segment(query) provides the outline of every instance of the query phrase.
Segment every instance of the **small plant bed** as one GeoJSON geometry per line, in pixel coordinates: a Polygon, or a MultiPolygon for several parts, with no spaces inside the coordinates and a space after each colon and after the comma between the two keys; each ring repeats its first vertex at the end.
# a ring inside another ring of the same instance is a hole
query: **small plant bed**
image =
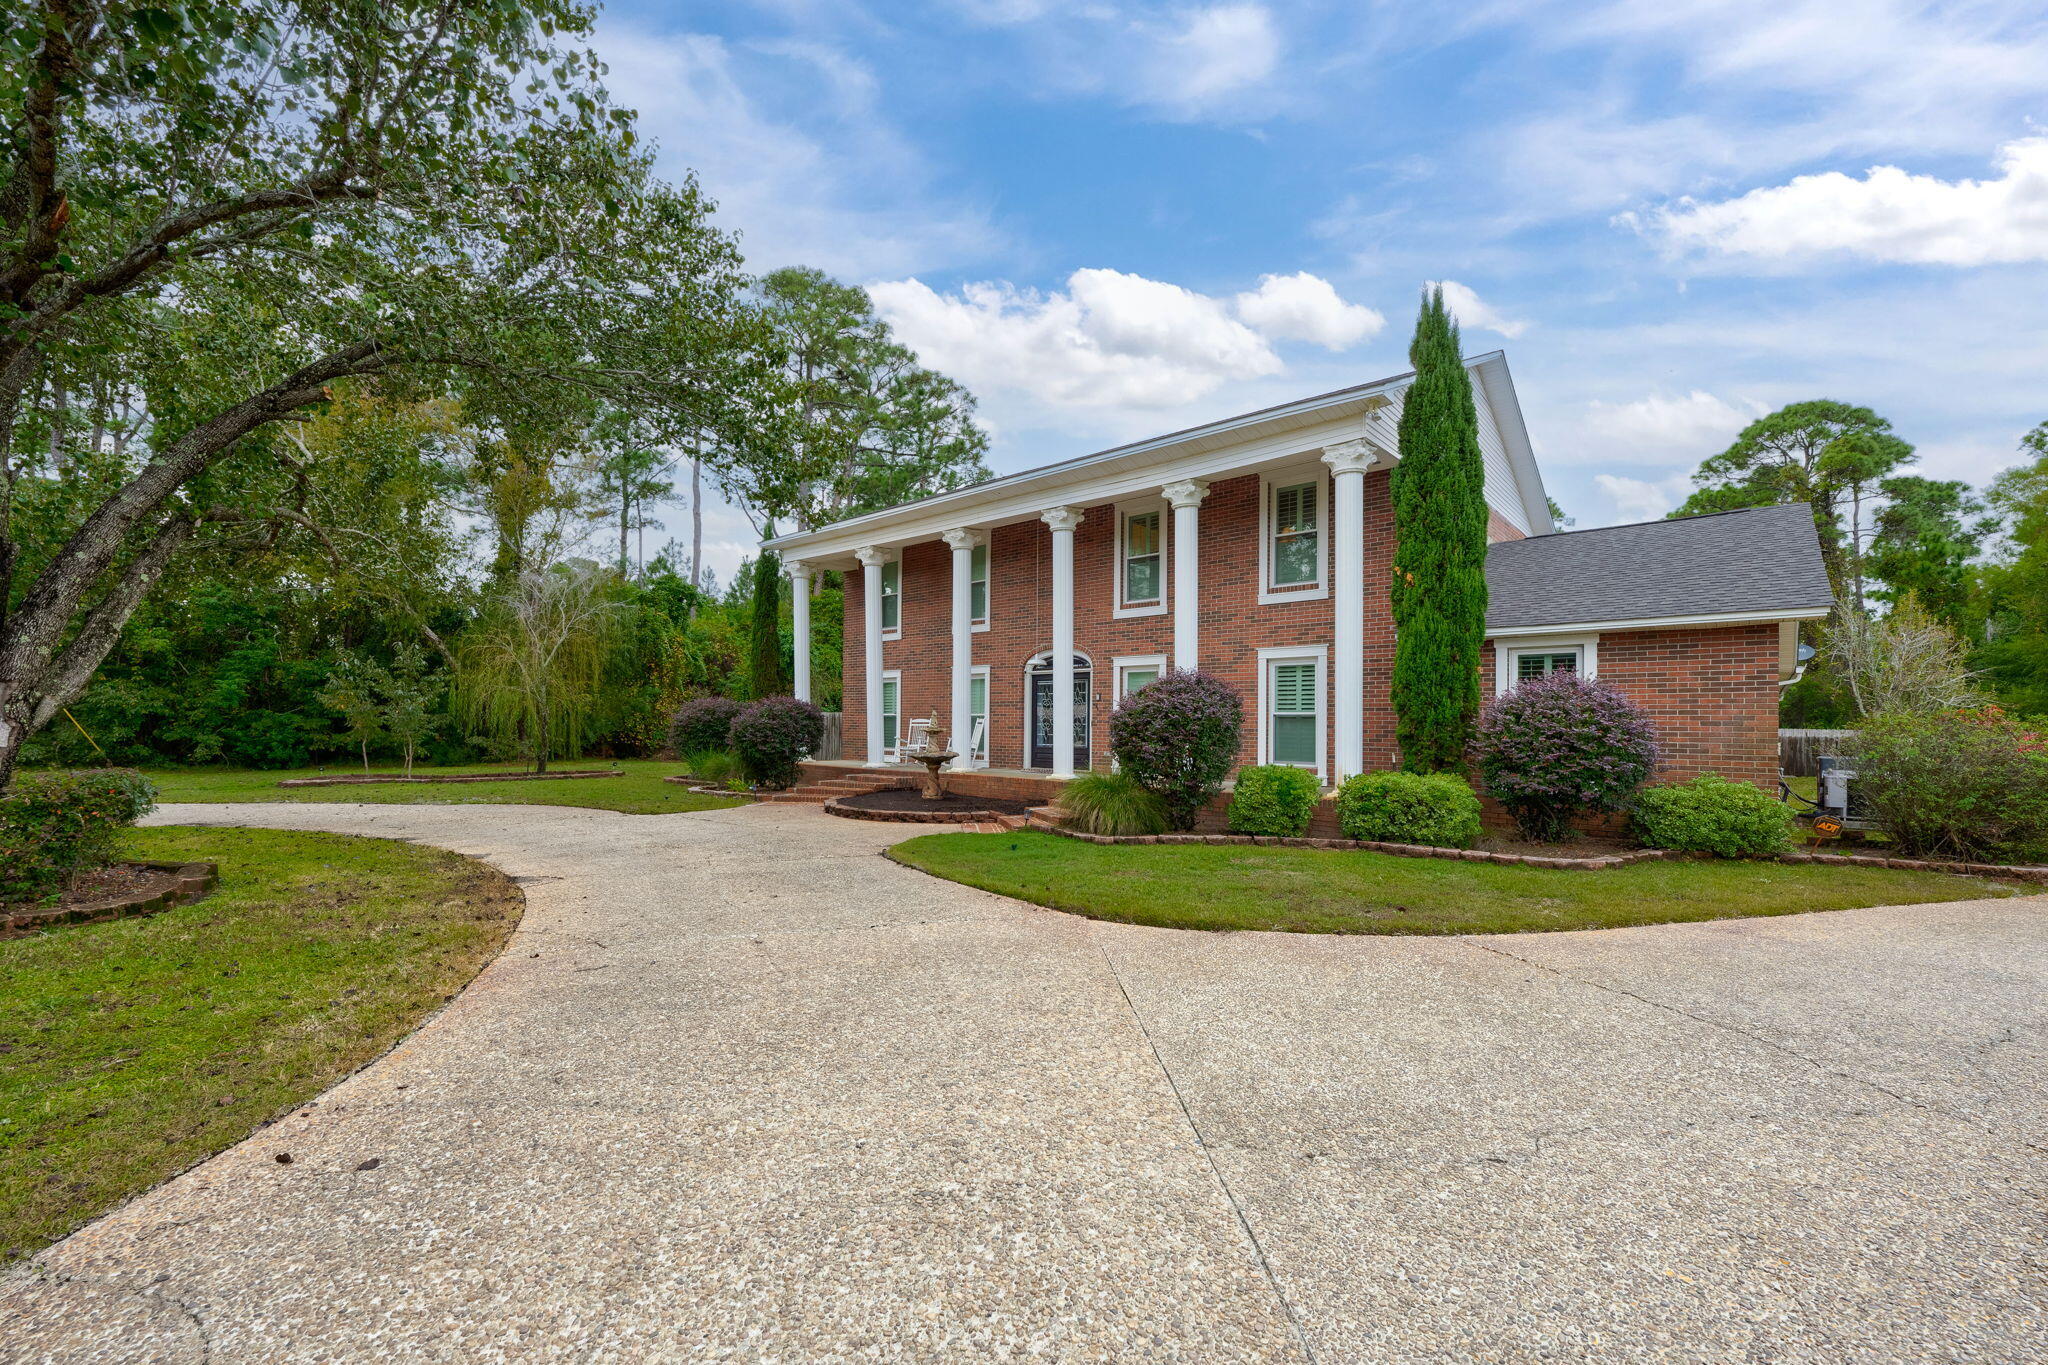
{"type": "Polygon", "coordinates": [[[512,771],[498,764],[415,770],[414,776],[463,776],[478,780],[454,784],[390,781],[405,775],[397,768],[371,775],[385,780],[329,786],[280,787],[280,780],[353,776],[344,765],[287,771],[214,768],[174,768],[149,771],[158,788],[159,803],[231,802],[336,802],[418,804],[527,804],[584,807],[634,814],[659,814],[722,809],[745,804],[745,798],[726,793],[706,794],[663,779],[680,772],[683,765],[671,760],[629,759],[615,761],[616,780],[597,782],[512,771]]]}
{"type": "Polygon", "coordinates": [[[318,833],[233,829],[151,828],[125,834],[123,851],[165,864],[217,863],[221,886],[205,900],[148,917],[42,931],[0,941],[0,1259],[23,1256],[308,1101],[406,1036],[496,956],[521,916],[522,895],[502,874],[453,853],[395,841],[318,833]]]}
{"type": "Polygon", "coordinates": [[[545,781],[615,777],[624,776],[618,769],[564,770],[541,773],[530,772],[470,773],[431,775],[381,775],[377,774],[285,779],[278,782],[279,787],[290,788],[350,785],[405,784],[426,784],[545,781]]]}
{"type": "Polygon", "coordinates": [[[1192,846],[1101,844],[1025,830],[1009,834],[937,834],[911,839],[890,850],[889,857],[933,875],[1091,918],[1169,928],[1403,935],[1512,933],[1606,928],[1997,897],[2017,894],[2020,887],[1983,878],[1858,865],[1658,858],[1614,869],[1603,875],[1562,877],[1547,869],[1449,857],[1425,860],[1367,851],[1334,852],[1302,847],[1213,845],[1199,835],[1192,846]]]}
{"type": "Polygon", "coordinates": [[[23,903],[0,906],[0,938],[56,925],[90,923],[157,913],[204,898],[217,884],[217,869],[210,863],[123,861],[75,876],[59,900],[47,904],[23,903]]]}
{"type": "Polygon", "coordinates": [[[984,796],[948,795],[935,801],[925,798],[915,788],[895,788],[831,799],[825,803],[826,813],[851,818],[912,823],[974,823],[993,822],[1003,817],[1024,817],[1032,808],[1029,802],[984,796]]]}

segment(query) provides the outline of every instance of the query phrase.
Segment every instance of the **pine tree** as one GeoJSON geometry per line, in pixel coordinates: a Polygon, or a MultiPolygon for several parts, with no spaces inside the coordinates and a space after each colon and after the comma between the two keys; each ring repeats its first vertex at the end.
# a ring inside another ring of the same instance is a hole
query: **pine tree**
{"type": "Polygon", "coordinates": [[[1391,686],[1403,767],[1417,773],[1461,769],[1480,702],[1479,669],[1488,600],[1485,567],[1488,542],[1488,519],[1476,406],[1462,356],[1458,329],[1445,307],[1440,287],[1425,294],[1409,356],[1416,372],[1399,424],[1400,462],[1391,475],[1396,547],[1391,590],[1397,638],[1391,686]]]}
{"type": "Polygon", "coordinates": [[[753,697],[760,698],[788,694],[792,686],[781,645],[780,616],[780,564],[778,556],[764,548],[754,567],[750,645],[750,689],[753,697]]]}

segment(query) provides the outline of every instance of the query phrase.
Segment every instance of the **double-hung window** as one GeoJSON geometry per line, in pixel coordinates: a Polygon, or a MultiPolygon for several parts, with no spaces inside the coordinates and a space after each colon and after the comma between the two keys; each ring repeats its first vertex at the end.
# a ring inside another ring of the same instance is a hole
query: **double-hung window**
{"type": "Polygon", "coordinates": [[[881,566],[881,625],[885,634],[893,635],[900,634],[901,620],[901,559],[889,561],[881,566]]]}
{"type": "Polygon", "coordinates": [[[1118,508],[1115,561],[1115,597],[1113,615],[1125,617],[1163,614],[1167,609],[1165,601],[1166,583],[1166,513],[1157,503],[1118,508]]]}
{"type": "Polygon", "coordinates": [[[1261,650],[1259,762],[1299,766],[1322,773],[1325,765],[1325,649],[1276,648],[1261,650]]]}
{"type": "Polygon", "coordinates": [[[989,673],[986,667],[975,667],[970,677],[970,734],[975,736],[974,749],[969,756],[972,761],[986,764],[988,754],[988,695],[989,673]]]}
{"type": "Polygon", "coordinates": [[[970,609],[971,623],[974,627],[986,628],[989,621],[989,585],[988,581],[989,547],[985,544],[978,544],[972,547],[970,558],[970,609]]]}
{"type": "Polygon", "coordinates": [[[881,688],[882,706],[882,735],[884,753],[892,756],[898,751],[900,734],[900,673],[890,672],[883,675],[881,688]]]}
{"type": "Polygon", "coordinates": [[[1266,540],[1263,553],[1267,594],[1290,594],[1318,589],[1323,585],[1324,554],[1323,533],[1323,481],[1317,477],[1290,479],[1281,476],[1267,483],[1266,540]]]}
{"type": "Polygon", "coordinates": [[[1165,657],[1160,655],[1118,657],[1114,661],[1117,684],[1116,702],[1121,703],[1123,699],[1142,690],[1156,681],[1165,670],[1165,657]]]}

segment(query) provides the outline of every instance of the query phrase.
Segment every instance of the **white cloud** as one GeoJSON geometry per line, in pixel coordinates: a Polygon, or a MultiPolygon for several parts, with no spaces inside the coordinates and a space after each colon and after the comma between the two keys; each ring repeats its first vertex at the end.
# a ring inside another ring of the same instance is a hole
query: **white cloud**
{"type": "Polygon", "coordinates": [[[1442,289],[1446,304],[1462,329],[1481,329],[1491,331],[1510,339],[1518,338],[1528,329],[1528,322],[1508,318],[1483,300],[1469,287],[1456,281],[1442,280],[1431,284],[1442,289]]]}
{"type": "Polygon", "coordinates": [[[1271,13],[1262,4],[1226,3],[1184,12],[1165,23],[1141,27],[1149,42],[1134,94],[1137,100],[1186,117],[1200,114],[1264,82],[1279,66],[1283,46],[1271,13]]]}
{"type": "Polygon", "coordinates": [[[1655,481],[1605,474],[1595,475],[1593,482],[1611,501],[1616,522],[1622,523],[1660,519],[1683,502],[1691,487],[1688,474],[1677,474],[1655,481]]]}
{"type": "Polygon", "coordinates": [[[1838,172],[1799,176],[1784,185],[1762,188],[1719,203],[1681,202],[1656,214],[1650,224],[1675,247],[1722,255],[1787,261],[1837,253],[1888,262],[1965,266],[2048,260],[2048,136],[2008,142],[1998,153],[1999,178],[1948,181],[1887,166],[1872,167],[1860,180],[1838,172]]]}
{"type": "Polygon", "coordinates": [[[1223,301],[1174,285],[1108,269],[1081,269],[1070,275],[1064,291],[1042,293],[991,282],[966,285],[957,295],[942,295],[915,278],[868,286],[879,312],[923,361],[979,391],[1020,390],[1045,403],[1084,407],[1166,408],[1192,401],[1228,381],[1277,374],[1283,365],[1263,335],[1232,317],[1223,301]]]}
{"type": "Polygon", "coordinates": [[[1269,274],[1261,277],[1258,289],[1236,295],[1235,309],[1239,319],[1268,337],[1307,341],[1334,351],[1343,351],[1384,329],[1386,319],[1376,309],[1344,301],[1328,281],[1304,271],[1288,276],[1269,274]]]}
{"type": "Polygon", "coordinates": [[[1731,403],[1711,393],[1697,389],[1683,395],[1654,395],[1628,402],[1612,403],[1599,400],[1588,402],[1576,447],[1564,460],[1570,463],[1610,460],[1653,466],[1683,464],[1689,468],[1706,456],[1726,447],[1743,428],[1763,412],[1759,405],[1731,403]]]}
{"type": "Polygon", "coordinates": [[[609,67],[608,84],[621,104],[639,111],[641,132],[660,145],[660,170],[673,178],[694,170],[726,227],[740,229],[748,266],[757,272],[800,262],[853,278],[934,269],[987,255],[998,237],[983,212],[944,200],[929,188],[930,174],[921,157],[877,110],[881,89],[871,70],[845,54],[812,42],[737,47],[705,34],[664,35],[609,21],[599,27],[596,46],[609,67]]]}

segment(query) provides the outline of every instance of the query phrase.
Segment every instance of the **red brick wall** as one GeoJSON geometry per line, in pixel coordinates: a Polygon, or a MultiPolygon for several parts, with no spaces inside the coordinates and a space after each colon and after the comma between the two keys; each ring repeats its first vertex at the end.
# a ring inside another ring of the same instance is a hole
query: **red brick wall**
{"type": "MultiPolygon", "coordinates": [[[[1608,634],[1599,643],[1599,671],[1651,710],[1665,736],[1674,777],[1712,768],[1731,778],[1768,782],[1776,773],[1776,628],[1766,626],[1608,634]]],[[[1334,609],[1330,598],[1259,604],[1259,477],[1248,475],[1214,481],[1201,508],[1201,663],[1240,690],[1248,713],[1240,761],[1256,761],[1259,648],[1331,645],[1334,609]]],[[[990,629],[973,635],[973,663],[990,669],[990,765],[1001,769],[1025,766],[1026,663],[1051,645],[1051,531],[1038,521],[996,528],[990,537],[990,629]]],[[[1090,505],[1075,535],[1076,648],[1095,664],[1090,712],[1093,761],[1107,765],[1109,715],[1115,704],[1112,659],[1127,655],[1172,655],[1171,614],[1113,619],[1115,506],[1090,505]]],[[[884,642],[883,669],[901,671],[901,717],[950,716],[950,549],[936,540],[903,550],[901,639],[884,642]]],[[[1368,767],[1391,766],[1396,758],[1390,692],[1393,634],[1386,588],[1393,545],[1387,475],[1378,471],[1365,476],[1364,756],[1368,767]]],[[[850,573],[845,594],[843,754],[855,760],[865,757],[863,586],[858,573],[850,573]]],[[[1491,696],[1494,674],[1490,646],[1483,662],[1483,690],[1491,696]]]]}

